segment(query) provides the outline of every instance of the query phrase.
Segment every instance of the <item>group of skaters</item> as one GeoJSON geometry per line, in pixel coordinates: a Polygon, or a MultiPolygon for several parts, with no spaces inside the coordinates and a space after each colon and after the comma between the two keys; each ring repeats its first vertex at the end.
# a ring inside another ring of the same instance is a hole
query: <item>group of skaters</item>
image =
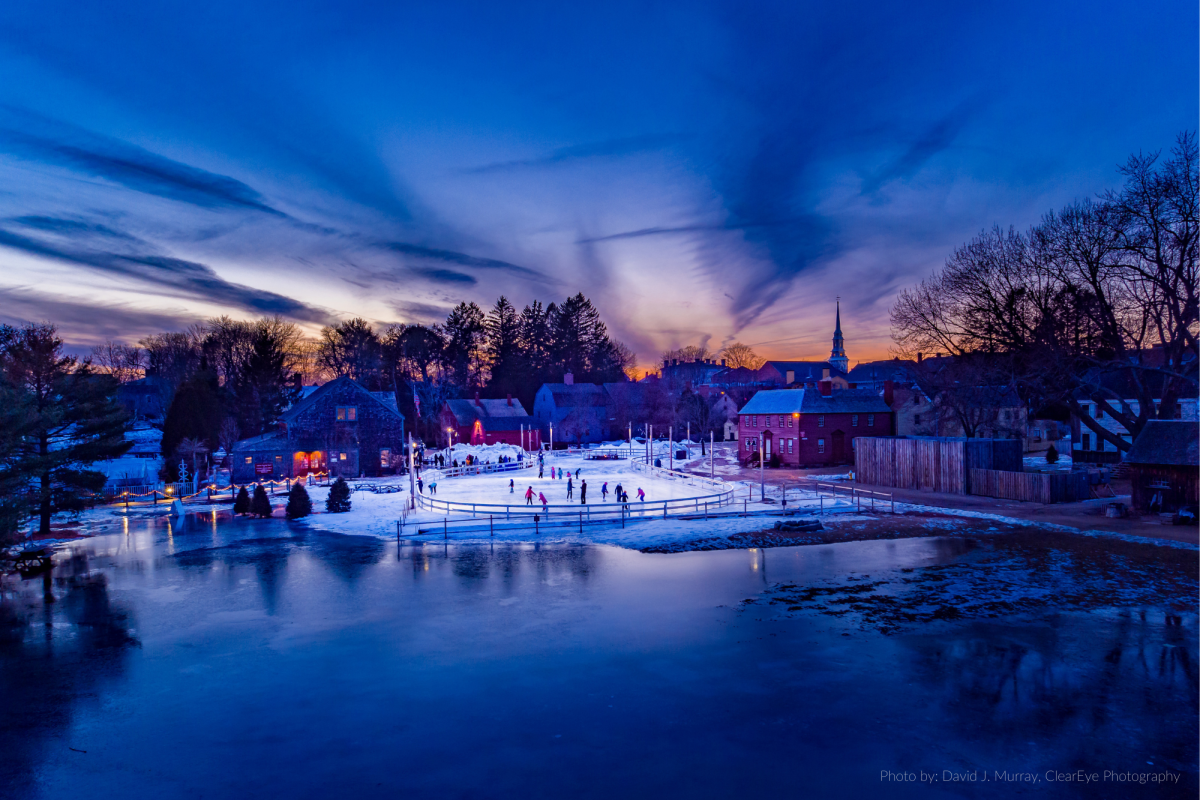
{"type": "MultiPolygon", "coordinates": [[[[574,481],[580,474],[580,470],[576,470],[574,474],[569,471],[558,470],[558,478],[555,478],[555,468],[551,467],[551,479],[559,479],[565,472],[567,484],[567,499],[573,499],[574,481]]],[[[617,484],[613,493],[617,502],[628,504],[630,501],[628,493],[621,484],[617,484]]],[[[581,504],[587,504],[587,480],[580,480],[580,498],[581,504]]],[[[527,505],[534,505],[535,492],[533,486],[529,486],[524,495],[527,505]]],[[[536,492],[537,501],[542,505],[544,511],[548,511],[549,502],[543,492],[536,492]]],[[[604,481],[601,488],[602,500],[606,502],[609,493],[608,482],[604,481]]],[[[637,491],[637,497],[640,502],[645,502],[645,492],[639,487],[637,491]]],[[[510,478],[510,493],[515,493],[515,480],[510,478]]]]}
{"type": "MultiPolygon", "coordinates": [[[[490,459],[481,460],[471,454],[467,454],[462,466],[488,465],[492,463],[490,459]]],[[[516,459],[504,455],[498,456],[496,463],[501,464],[519,462],[522,460],[523,456],[519,453],[516,459]]],[[[445,468],[448,462],[446,456],[442,454],[438,454],[434,456],[434,461],[437,467],[441,468],[445,468]]],[[[458,459],[452,459],[448,465],[452,467],[460,467],[458,459]]]]}

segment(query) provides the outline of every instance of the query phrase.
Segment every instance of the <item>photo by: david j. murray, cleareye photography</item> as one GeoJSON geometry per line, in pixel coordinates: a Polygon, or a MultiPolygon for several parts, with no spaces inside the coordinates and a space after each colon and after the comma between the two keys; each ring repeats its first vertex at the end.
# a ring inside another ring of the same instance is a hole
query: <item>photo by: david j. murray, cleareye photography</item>
{"type": "Polygon", "coordinates": [[[1194,798],[1200,795],[1200,154],[1200,12],[1195,3],[840,4],[802,3],[212,3],[202,6],[49,0],[0,8],[0,347],[0,797],[24,800],[175,798],[1194,798]]]}

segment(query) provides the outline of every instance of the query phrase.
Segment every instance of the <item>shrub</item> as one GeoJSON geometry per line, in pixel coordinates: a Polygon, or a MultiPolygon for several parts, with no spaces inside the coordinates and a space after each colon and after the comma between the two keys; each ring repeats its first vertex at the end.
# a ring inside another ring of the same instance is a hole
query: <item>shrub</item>
{"type": "Polygon", "coordinates": [[[307,516],[312,513],[312,504],[309,496],[304,486],[300,483],[296,483],[289,492],[285,512],[287,519],[298,519],[307,516]]]}
{"type": "Polygon", "coordinates": [[[250,510],[253,514],[261,518],[266,518],[272,516],[272,509],[270,501],[266,491],[263,486],[260,484],[255,487],[250,510]]]}
{"type": "Polygon", "coordinates": [[[768,467],[775,469],[780,468],[781,464],[781,458],[778,453],[773,453],[768,462],[768,467]]]}
{"type": "Polygon", "coordinates": [[[250,513],[251,502],[249,494],[246,487],[242,486],[237,494],[233,508],[234,514],[246,514],[250,513]]]}
{"type": "Polygon", "coordinates": [[[1045,459],[1047,463],[1052,464],[1056,463],[1059,458],[1059,454],[1054,444],[1051,444],[1045,454],[1045,459]]]}
{"type": "Polygon", "coordinates": [[[326,502],[326,510],[335,513],[349,512],[351,510],[350,489],[344,478],[339,477],[331,487],[326,502]]]}

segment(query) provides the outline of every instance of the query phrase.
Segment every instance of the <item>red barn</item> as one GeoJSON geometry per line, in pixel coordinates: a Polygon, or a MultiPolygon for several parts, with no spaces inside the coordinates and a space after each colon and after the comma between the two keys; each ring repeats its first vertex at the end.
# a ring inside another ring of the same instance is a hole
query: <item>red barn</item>
{"type": "Polygon", "coordinates": [[[853,440],[859,436],[890,436],[894,434],[892,414],[883,397],[874,391],[850,389],[835,391],[829,381],[821,381],[818,388],[771,390],[759,391],[739,412],[739,460],[744,464],[757,463],[761,441],[765,460],[778,455],[782,465],[794,467],[835,465],[853,463],[853,440]]]}
{"type": "Polygon", "coordinates": [[[540,433],[535,420],[527,414],[520,401],[509,396],[505,399],[480,399],[477,393],[474,400],[462,399],[450,400],[445,403],[440,414],[441,429],[438,446],[445,446],[445,438],[452,429],[454,443],[483,444],[507,443],[530,450],[540,449],[540,433]]]}

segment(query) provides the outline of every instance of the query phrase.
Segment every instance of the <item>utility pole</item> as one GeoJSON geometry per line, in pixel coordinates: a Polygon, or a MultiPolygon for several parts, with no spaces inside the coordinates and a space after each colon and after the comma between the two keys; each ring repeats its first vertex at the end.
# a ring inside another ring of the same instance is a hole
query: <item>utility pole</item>
{"type": "Polygon", "coordinates": [[[550,445],[550,451],[552,456],[553,446],[553,423],[551,422],[549,423],[550,445]]]}
{"type": "Polygon", "coordinates": [[[673,454],[674,450],[673,445],[673,426],[669,426],[669,439],[668,443],[669,451],[669,469],[673,471],[673,454]]]}
{"type": "Polygon", "coordinates": [[[760,462],[760,493],[762,498],[765,502],[765,461],[764,457],[765,449],[765,437],[759,436],[760,444],[759,448],[760,462]]]}
{"type": "Polygon", "coordinates": [[[627,439],[629,450],[629,456],[632,461],[632,425],[631,420],[628,424],[628,430],[627,439]]]}
{"type": "Polygon", "coordinates": [[[647,454],[647,460],[646,462],[648,466],[652,466],[653,442],[653,427],[651,423],[648,426],[647,446],[646,450],[647,454]]]}
{"type": "Polygon", "coordinates": [[[710,430],[710,446],[709,450],[710,462],[710,480],[715,480],[715,472],[714,451],[713,449],[715,441],[715,433],[710,430]]]}
{"type": "Polygon", "coordinates": [[[408,454],[410,481],[410,505],[414,510],[416,506],[415,463],[415,445],[410,431],[408,438],[408,454]]]}

